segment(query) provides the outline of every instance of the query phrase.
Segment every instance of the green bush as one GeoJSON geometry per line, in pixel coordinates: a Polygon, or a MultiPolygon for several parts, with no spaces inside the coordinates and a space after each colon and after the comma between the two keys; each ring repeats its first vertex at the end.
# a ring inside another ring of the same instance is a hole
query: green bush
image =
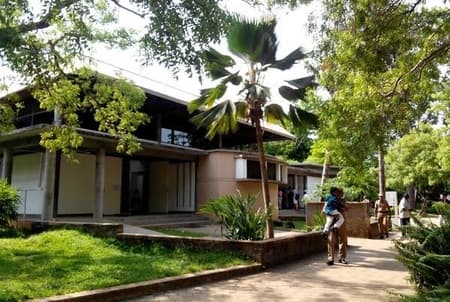
{"type": "Polygon", "coordinates": [[[19,205],[20,199],[18,192],[5,181],[0,179],[0,227],[7,227],[11,221],[16,219],[17,215],[17,209],[19,205]]]}
{"type": "Polygon", "coordinates": [[[219,218],[225,229],[225,237],[229,239],[238,240],[260,240],[264,239],[267,219],[272,216],[272,208],[267,213],[262,209],[254,210],[254,206],[256,201],[256,197],[249,195],[245,197],[238,191],[237,196],[232,196],[228,195],[209,201],[204,207],[199,210],[202,212],[212,214],[219,218]]]}
{"type": "Polygon", "coordinates": [[[443,223],[440,225],[426,225],[413,216],[416,225],[409,227],[408,240],[394,240],[395,246],[399,253],[398,258],[409,270],[411,279],[417,287],[417,295],[413,297],[404,297],[404,301],[450,301],[450,239],[450,205],[441,202],[433,204],[433,208],[443,217],[443,223]]]}
{"type": "Polygon", "coordinates": [[[317,213],[313,216],[313,223],[312,230],[317,231],[322,230],[326,222],[326,215],[321,212],[317,213]]]}

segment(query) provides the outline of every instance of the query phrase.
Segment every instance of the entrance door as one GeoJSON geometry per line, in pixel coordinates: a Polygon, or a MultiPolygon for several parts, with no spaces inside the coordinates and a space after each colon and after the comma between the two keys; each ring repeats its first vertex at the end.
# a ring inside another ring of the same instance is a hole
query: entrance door
{"type": "Polygon", "coordinates": [[[174,184],[176,184],[176,190],[177,194],[174,203],[174,211],[183,212],[195,212],[195,162],[184,162],[182,163],[176,163],[176,173],[174,181],[174,184]]]}
{"type": "Polygon", "coordinates": [[[146,185],[148,182],[148,162],[139,160],[123,160],[123,186],[122,197],[121,212],[124,214],[144,214],[148,212],[148,185],[146,185]]]}

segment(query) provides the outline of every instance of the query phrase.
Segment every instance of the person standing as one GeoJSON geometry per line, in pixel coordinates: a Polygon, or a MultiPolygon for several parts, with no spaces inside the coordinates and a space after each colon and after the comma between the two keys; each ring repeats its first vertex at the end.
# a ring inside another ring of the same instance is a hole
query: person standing
{"type": "Polygon", "coordinates": [[[280,210],[282,209],[283,195],[283,190],[279,189],[278,194],[278,209],[280,210]]]}
{"type": "Polygon", "coordinates": [[[330,195],[327,197],[323,212],[326,214],[326,222],[323,229],[322,233],[324,237],[327,237],[331,228],[333,231],[337,232],[344,222],[344,218],[338,209],[341,207],[340,202],[338,198],[339,192],[339,188],[332,187],[330,190],[330,195]]]}
{"type": "Polygon", "coordinates": [[[342,189],[338,188],[331,188],[332,193],[330,194],[336,196],[336,203],[337,209],[341,216],[344,223],[334,232],[329,232],[327,238],[327,256],[328,258],[326,264],[329,265],[334,265],[336,239],[338,241],[339,248],[338,253],[339,258],[338,262],[344,264],[348,264],[346,258],[347,254],[346,250],[347,246],[347,235],[344,218],[344,212],[346,208],[345,201],[343,197],[344,193],[342,189]]]}
{"type": "Polygon", "coordinates": [[[295,188],[294,193],[294,199],[293,201],[295,210],[298,211],[299,209],[299,205],[300,195],[299,193],[295,188]]]}
{"type": "Polygon", "coordinates": [[[385,199],[383,194],[379,194],[378,196],[378,200],[376,200],[375,205],[375,211],[374,211],[377,218],[378,226],[380,237],[380,239],[383,239],[389,235],[388,232],[388,219],[390,219],[390,207],[386,200],[385,199]]]}
{"type": "Polygon", "coordinates": [[[405,236],[407,227],[410,225],[410,213],[412,209],[411,208],[409,201],[409,194],[405,193],[399,204],[399,215],[401,228],[402,236],[405,236]]]}

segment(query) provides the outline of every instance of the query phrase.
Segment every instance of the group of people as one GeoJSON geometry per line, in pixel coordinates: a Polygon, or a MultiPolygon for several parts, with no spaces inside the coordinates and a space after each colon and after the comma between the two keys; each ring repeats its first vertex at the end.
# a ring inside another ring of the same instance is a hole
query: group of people
{"type": "Polygon", "coordinates": [[[327,244],[328,258],[326,264],[329,265],[333,265],[335,257],[335,244],[337,238],[339,247],[338,252],[338,262],[344,264],[348,264],[346,259],[347,237],[345,222],[345,210],[347,209],[343,189],[335,187],[331,187],[329,196],[326,199],[323,210],[326,215],[326,222],[322,232],[323,237],[327,240],[327,244]]]}
{"type": "MultiPolygon", "coordinates": [[[[383,239],[389,237],[389,225],[391,222],[391,209],[389,204],[386,200],[383,194],[378,194],[378,200],[375,201],[374,206],[374,214],[377,220],[380,239],[383,239]]],[[[409,194],[405,193],[400,201],[398,205],[400,224],[402,228],[402,235],[406,235],[405,234],[406,227],[410,224],[410,220],[412,208],[410,201],[409,194]]]]}
{"type": "MultiPolygon", "coordinates": [[[[345,212],[347,208],[343,188],[332,187],[329,194],[326,199],[323,210],[326,216],[326,221],[321,235],[327,240],[328,258],[326,264],[333,265],[335,257],[335,248],[336,240],[338,240],[339,249],[338,250],[338,262],[344,264],[348,264],[346,259],[347,233],[345,222],[345,212]]],[[[379,194],[377,199],[374,204],[374,214],[377,220],[380,238],[383,239],[389,236],[389,224],[391,217],[391,209],[383,194],[379,194]]],[[[402,236],[410,223],[411,213],[412,209],[407,192],[403,196],[399,204],[399,212],[400,224],[402,227],[402,236]]]]}
{"type": "Polygon", "coordinates": [[[281,189],[278,192],[278,209],[288,208],[292,208],[292,206],[295,210],[299,210],[300,206],[300,195],[298,191],[289,187],[287,191],[287,192],[281,189]]]}

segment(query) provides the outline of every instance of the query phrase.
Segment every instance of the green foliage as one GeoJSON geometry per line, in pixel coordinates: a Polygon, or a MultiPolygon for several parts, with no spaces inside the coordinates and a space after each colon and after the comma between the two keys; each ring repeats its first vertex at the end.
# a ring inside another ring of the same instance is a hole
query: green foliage
{"type": "Polygon", "coordinates": [[[313,217],[313,221],[312,230],[317,231],[322,230],[324,225],[325,225],[326,221],[326,216],[322,213],[316,213],[313,217]]]}
{"type": "Polygon", "coordinates": [[[16,212],[20,202],[20,197],[16,189],[11,186],[4,180],[0,180],[0,227],[7,227],[11,221],[16,219],[17,213],[16,212]]]}
{"type": "Polygon", "coordinates": [[[264,143],[264,148],[267,154],[277,156],[285,160],[289,160],[293,161],[302,162],[310,155],[310,148],[313,143],[313,139],[311,137],[311,130],[306,127],[293,127],[291,122],[288,121],[284,123],[286,129],[295,135],[295,140],[267,142],[264,143]]]}
{"type": "Polygon", "coordinates": [[[228,195],[211,200],[202,208],[201,207],[200,212],[212,214],[219,218],[226,230],[225,237],[229,239],[238,240],[263,240],[266,228],[266,221],[272,216],[272,207],[267,212],[260,208],[255,210],[256,197],[249,195],[245,197],[239,191],[236,196],[232,196],[228,195]]]}
{"type": "MultiPolygon", "coordinates": [[[[316,125],[317,119],[315,115],[305,110],[296,102],[304,99],[307,88],[314,86],[313,81],[315,77],[309,77],[287,82],[295,92],[296,97],[290,99],[291,103],[288,112],[284,112],[280,104],[271,99],[271,89],[263,84],[266,72],[272,69],[287,70],[300,60],[306,57],[299,47],[280,60],[276,58],[278,42],[275,32],[276,20],[272,18],[261,20],[250,20],[237,16],[232,19],[226,36],[229,50],[235,57],[224,55],[213,49],[204,51],[205,67],[209,76],[217,81],[216,87],[202,90],[200,97],[190,103],[189,111],[195,114],[191,120],[198,128],[203,127],[208,129],[206,136],[211,139],[218,134],[224,134],[236,132],[239,118],[247,120],[255,127],[255,137],[260,163],[266,163],[263,136],[262,120],[284,124],[289,120],[296,127],[305,127],[305,125],[316,125]],[[225,93],[230,85],[240,85],[241,89],[234,99],[225,98],[225,93]],[[244,63],[247,67],[241,68],[236,62],[244,63]]],[[[264,193],[264,203],[266,210],[271,206],[267,173],[267,164],[262,164],[261,169],[261,177],[264,193]]],[[[267,228],[268,238],[273,236],[271,221],[267,219],[267,228]]]]}
{"type": "Polygon", "coordinates": [[[448,61],[448,39],[449,25],[448,20],[450,12],[444,8],[428,9],[412,2],[391,0],[385,1],[331,1],[324,1],[324,12],[320,28],[324,37],[320,46],[322,53],[321,82],[332,94],[331,99],[322,106],[319,115],[321,126],[319,136],[325,150],[329,151],[334,163],[359,169],[364,169],[364,163],[377,152],[383,153],[386,147],[394,140],[410,131],[434,101],[439,101],[437,94],[446,78],[441,76],[439,65],[448,61]]]}
{"type": "Polygon", "coordinates": [[[417,296],[413,297],[406,297],[405,301],[448,301],[450,298],[450,244],[448,240],[450,237],[450,205],[439,202],[432,205],[437,212],[443,216],[443,224],[439,226],[434,224],[426,225],[415,219],[416,226],[411,226],[408,235],[410,240],[394,240],[395,246],[399,254],[398,258],[409,270],[411,279],[417,287],[417,296]]]}
{"type": "Polygon", "coordinates": [[[104,239],[96,238],[78,231],[70,230],[57,230],[43,233],[28,238],[0,239],[0,279],[8,282],[0,282],[0,301],[20,301],[101,288],[197,272],[205,270],[244,264],[250,262],[241,256],[228,252],[210,250],[206,251],[187,249],[168,249],[156,244],[148,245],[128,245],[113,239],[104,239]]]}
{"type": "Polygon", "coordinates": [[[450,167],[444,164],[445,160],[440,158],[438,154],[441,144],[445,144],[446,137],[449,137],[439,129],[434,129],[423,123],[419,128],[404,136],[393,145],[389,150],[386,157],[388,185],[400,190],[410,185],[413,185],[419,188],[424,188],[435,185],[450,185],[449,181],[450,177],[450,167]]]}
{"type": "Polygon", "coordinates": [[[143,90],[124,80],[107,77],[86,68],[78,69],[75,74],[68,77],[61,77],[49,85],[41,86],[33,90],[33,95],[40,103],[40,107],[48,111],[56,110],[61,120],[61,125],[53,125],[51,129],[41,134],[41,145],[52,151],[61,150],[66,157],[73,158],[74,152],[83,142],[83,136],[76,130],[80,127],[78,114],[82,112],[92,112],[95,120],[98,124],[98,130],[106,132],[118,138],[117,151],[130,154],[140,150],[140,146],[133,134],[138,127],[149,120],[146,114],[139,111],[147,98],[143,90]]]}
{"type": "Polygon", "coordinates": [[[315,124],[316,120],[314,115],[301,108],[296,102],[300,100],[305,100],[306,89],[313,86],[314,77],[307,77],[300,80],[288,81],[292,89],[300,90],[304,93],[297,93],[295,98],[291,99],[292,103],[289,112],[284,112],[281,107],[270,99],[270,89],[263,84],[264,74],[271,69],[279,69],[284,70],[291,67],[306,56],[298,47],[284,58],[277,60],[276,56],[278,41],[275,32],[276,22],[273,18],[259,21],[253,20],[247,20],[241,17],[235,17],[230,24],[227,38],[229,49],[234,56],[224,55],[211,48],[204,52],[205,66],[209,76],[218,81],[217,87],[202,90],[200,97],[190,103],[189,110],[193,112],[201,108],[206,109],[193,118],[193,122],[199,127],[208,127],[207,137],[211,138],[218,134],[236,131],[237,117],[248,119],[254,125],[263,118],[280,124],[289,121],[296,127],[315,124]],[[222,99],[230,84],[243,86],[235,100],[222,99]],[[246,64],[245,70],[236,70],[238,61],[246,64]],[[246,103],[246,110],[236,109],[239,105],[234,103],[242,104],[242,98],[246,103]]]}

